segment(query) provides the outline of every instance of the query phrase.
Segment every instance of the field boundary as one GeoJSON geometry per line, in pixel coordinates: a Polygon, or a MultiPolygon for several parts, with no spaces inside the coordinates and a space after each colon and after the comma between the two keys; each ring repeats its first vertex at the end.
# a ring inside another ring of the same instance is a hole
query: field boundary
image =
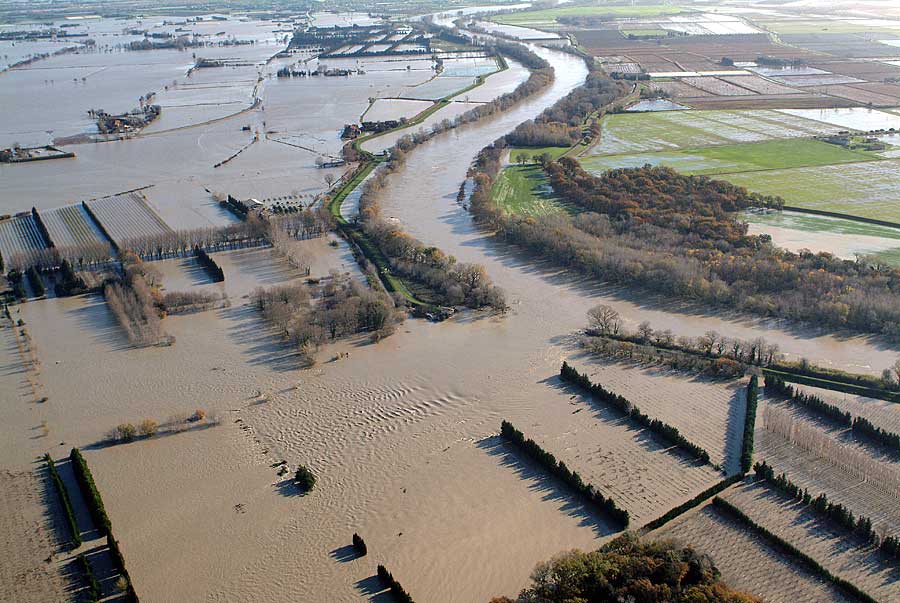
{"type": "Polygon", "coordinates": [[[829,217],[888,227],[900,229],[900,223],[848,214],[802,207],[785,205],[782,209],[785,211],[791,211],[799,213],[829,217]]]}

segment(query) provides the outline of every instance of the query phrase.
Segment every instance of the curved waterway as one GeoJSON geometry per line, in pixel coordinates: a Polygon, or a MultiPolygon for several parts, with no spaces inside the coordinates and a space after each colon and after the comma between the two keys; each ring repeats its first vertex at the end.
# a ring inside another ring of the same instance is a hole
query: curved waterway
{"type": "Polygon", "coordinates": [[[865,337],[840,338],[810,329],[780,324],[776,321],[762,321],[711,313],[705,308],[687,308],[673,301],[631,291],[583,283],[554,269],[538,267],[533,260],[498,242],[475,225],[465,209],[456,203],[456,194],[474,157],[480,149],[510,131],[519,123],[536,115],[583,81],[587,71],[580,58],[542,47],[531,47],[552,64],[556,73],[556,80],[549,89],[525,101],[501,116],[457,129],[435,138],[410,153],[403,171],[391,179],[382,196],[383,215],[401,220],[407,231],[427,244],[434,245],[464,261],[482,263],[496,282],[506,289],[513,308],[509,329],[515,332],[536,330],[531,341],[522,345],[531,348],[547,344],[549,338],[563,335],[583,326],[587,309],[599,303],[612,304],[623,316],[632,330],[643,320],[649,320],[655,329],[671,328],[678,335],[697,336],[710,329],[731,337],[751,339],[761,336],[779,345],[781,352],[794,359],[805,357],[815,362],[861,372],[879,373],[893,362],[897,350],[865,337]]]}

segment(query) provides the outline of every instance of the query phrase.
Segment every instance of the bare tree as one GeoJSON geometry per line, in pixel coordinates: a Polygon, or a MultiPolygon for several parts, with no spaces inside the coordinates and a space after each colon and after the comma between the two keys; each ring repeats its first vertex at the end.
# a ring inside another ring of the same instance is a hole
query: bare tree
{"type": "Polygon", "coordinates": [[[618,312],[610,306],[601,304],[590,309],[588,313],[589,324],[591,329],[604,334],[617,334],[620,327],[620,316],[618,312]]]}

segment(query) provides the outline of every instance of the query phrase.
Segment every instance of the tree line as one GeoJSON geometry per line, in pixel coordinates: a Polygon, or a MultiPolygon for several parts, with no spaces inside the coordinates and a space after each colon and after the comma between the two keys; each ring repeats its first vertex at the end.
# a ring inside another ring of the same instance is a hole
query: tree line
{"type": "Polygon", "coordinates": [[[590,503],[625,528],[629,525],[630,517],[628,511],[618,507],[612,499],[606,497],[591,484],[585,484],[578,473],[569,469],[563,461],[558,461],[553,454],[543,449],[532,439],[526,439],[523,433],[515,428],[512,424],[504,420],[501,424],[501,436],[514,445],[529,457],[582,496],[590,503]]]}
{"type": "Polygon", "coordinates": [[[801,503],[816,514],[834,523],[862,540],[865,546],[876,545],[882,553],[893,561],[900,561],[900,540],[895,536],[884,533],[879,535],[873,527],[871,519],[861,515],[857,517],[845,506],[829,500],[825,492],[813,497],[807,488],[801,488],[792,482],[784,472],[776,476],[775,469],[763,461],[756,463],[753,467],[757,481],[763,481],[771,485],[789,498],[801,503]]]}
{"type": "Polygon", "coordinates": [[[610,281],[637,284],[655,291],[719,306],[730,306],[748,313],[814,322],[836,328],[845,328],[900,337],[900,305],[895,303],[900,289],[900,269],[859,261],[841,260],[829,254],[803,251],[795,254],[773,246],[767,235],[747,235],[747,224],[738,220],[736,212],[752,206],[779,207],[782,200],[748,193],[745,189],[703,177],[683,176],[668,168],[657,167],[611,170],[598,178],[586,173],[574,160],[564,158],[547,166],[547,173],[556,194],[591,213],[576,217],[571,223],[576,231],[559,250],[553,250],[551,258],[564,251],[589,260],[576,262],[578,267],[610,281]]]}
{"type": "Polygon", "coordinates": [[[742,473],[747,473],[751,470],[754,447],[754,439],[758,402],[758,378],[755,374],[750,377],[746,392],[746,407],[740,461],[742,473]]]}
{"type": "Polygon", "coordinates": [[[126,333],[130,343],[137,346],[157,345],[164,342],[170,343],[174,341],[172,337],[165,334],[162,328],[160,307],[163,303],[159,287],[161,277],[157,271],[147,265],[135,254],[125,251],[122,255],[122,277],[110,279],[104,284],[103,291],[107,304],[117,321],[126,333]]]}
{"type": "Polygon", "coordinates": [[[576,88],[534,119],[521,123],[504,139],[507,145],[539,147],[548,146],[571,146],[579,142],[583,137],[584,122],[590,118],[589,133],[591,140],[599,135],[601,127],[600,122],[606,107],[627,93],[628,87],[625,83],[612,80],[604,74],[592,58],[586,62],[589,72],[582,86],[576,88]]]}
{"type": "Polygon", "coordinates": [[[671,329],[654,329],[648,320],[641,322],[635,331],[627,330],[619,313],[609,305],[601,304],[589,310],[586,346],[614,356],[652,360],[653,352],[645,348],[650,345],[658,355],[657,361],[678,368],[706,369],[711,374],[739,376],[751,366],[765,367],[763,374],[817,387],[865,395],[893,401],[898,398],[896,394],[900,377],[900,359],[884,371],[880,378],[864,374],[850,373],[837,369],[812,365],[806,359],[790,362],[782,356],[778,345],[760,337],[749,340],[728,337],[710,329],[699,337],[676,336],[671,329]],[[663,355],[663,351],[679,353],[675,356],[663,355]],[[599,340],[611,340],[621,345],[599,340]]]}
{"type": "Polygon", "coordinates": [[[60,476],[53,460],[48,452],[44,457],[52,483],[61,501],[67,525],[71,534],[72,548],[76,549],[80,547],[82,543],[80,532],[78,527],[70,497],[60,476]]]}
{"type": "Polygon", "coordinates": [[[894,452],[900,451],[900,434],[893,433],[876,426],[867,419],[860,416],[853,417],[851,413],[842,409],[836,405],[830,404],[815,395],[805,393],[786,383],[784,379],[772,373],[766,373],[765,378],[765,386],[767,391],[771,391],[785,397],[804,408],[839,425],[850,428],[853,434],[870,440],[894,452]]]}
{"type": "Polygon", "coordinates": [[[207,273],[214,282],[223,282],[225,279],[225,275],[223,270],[210,256],[204,249],[198,245],[194,247],[194,254],[198,263],[207,273]]]}
{"type": "Polygon", "coordinates": [[[108,547],[116,568],[119,572],[123,580],[122,589],[125,595],[125,600],[129,603],[138,603],[138,598],[135,592],[125,565],[125,561],[117,542],[112,534],[112,526],[107,514],[101,497],[86,461],[78,448],[72,448],[70,455],[70,459],[77,482],[88,507],[90,514],[99,533],[106,536],[108,547]]]}
{"type": "Polygon", "coordinates": [[[628,416],[632,420],[671,444],[680,448],[691,456],[704,463],[710,463],[710,457],[707,451],[686,439],[676,428],[657,419],[653,419],[641,412],[637,406],[622,396],[603,388],[600,384],[592,383],[586,373],[582,374],[564,361],[560,370],[561,379],[587,392],[592,398],[612,406],[628,416]]]}

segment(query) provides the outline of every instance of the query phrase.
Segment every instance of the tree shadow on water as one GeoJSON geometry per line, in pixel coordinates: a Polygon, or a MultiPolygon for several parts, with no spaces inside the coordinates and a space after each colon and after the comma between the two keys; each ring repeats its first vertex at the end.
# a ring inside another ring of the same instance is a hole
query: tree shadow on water
{"type": "Polygon", "coordinates": [[[346,563],[355,560],[358,556],[355,549],[352,545],[345,545],[335,549],[330,552],[330,556],[337,561],[341,563],[346,563]]]}
{"type": "Polygon", "coordinates": [[[579,520],[579,526],[591,528],[598,538],[619,532],[620,528],[614,522],[594,511],[582,497],[559,480],[551,475],[541,466],[522,454],[512,445],[507,443],[500,435],[485,438],[475,445],[490,455],[498,458],[502,466],[512,469],[519,478],[528,484],[529,489],[542,494],[542,500],[557,503],[560,512],[579,520]]]}
{"type": "Polygon", "coordinates": [[[362,595],[366,597],[368,601],[379,603],[392,603],[396,600],[377,575],[373,575],[355,582],[355,587],[362,595]]]}

